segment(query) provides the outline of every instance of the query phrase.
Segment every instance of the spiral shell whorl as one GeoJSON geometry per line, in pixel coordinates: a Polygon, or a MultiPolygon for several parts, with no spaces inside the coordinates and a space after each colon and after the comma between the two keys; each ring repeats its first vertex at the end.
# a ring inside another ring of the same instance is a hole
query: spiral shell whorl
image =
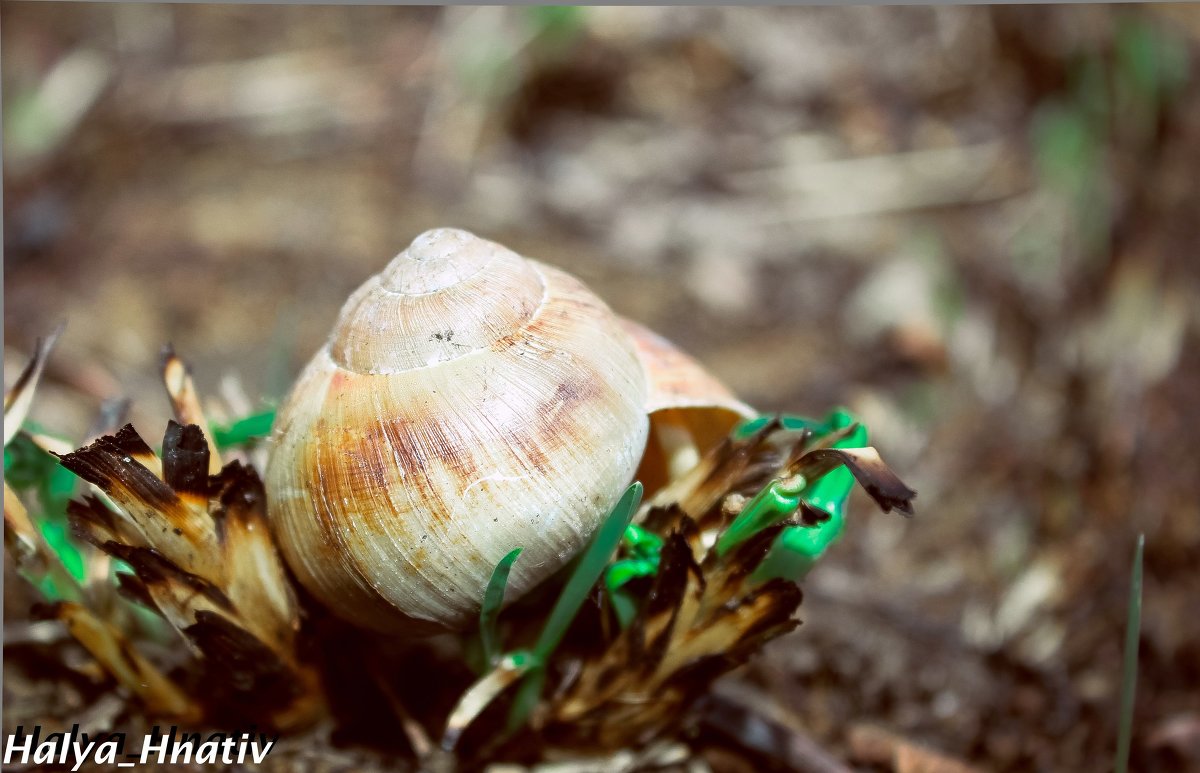
{"type": "Polygon", "coordinates": [[[279,414],[277,440],[267,471],[272,517],[286,558],[303,584],[339,614],[375,628],[462,627],[475,616],[493,566],[511,549],[525,548],[508,581],[511,600],[557,570],[582,546],[633,477],[648,435],[647,384],[633,344],[608,306],[571,276],[461,231],[441,230],[425,233],[347,301],[329,344],[312,359],[279,414]]]}
{"type": "Polygon", "coordinates": [[[351,296],[343,308],[330,342],[331,357],[338,366],[358,373],[373,374],[393,373],[438,364],[491,346],[526,325],[546,296],[544,277],[531,262],[500,245],[457,229],[437,229],[425,232],[351,296]]]}
{"type": "Polygon", "coordinates": [[[462,283],[497,259],[512,259],[516,255],[497,243],[479,238],[466,231],[448,228],[439,228],[422,233],[403,251],[394,258],[379,276],[384,290],[405,295],[416,295],[434,292],[462,283]]]}

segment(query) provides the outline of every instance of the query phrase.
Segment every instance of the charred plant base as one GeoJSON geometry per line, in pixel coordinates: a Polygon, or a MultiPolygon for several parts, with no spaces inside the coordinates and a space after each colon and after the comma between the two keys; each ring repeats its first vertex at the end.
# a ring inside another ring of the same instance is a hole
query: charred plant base
{"type": "MultiPolygon", "coordinates": [[[[495,619],[481,620],[482,633],[506,654],[480,647],[480,631],[406,643],[356,630],[332,616],[300,590],[280,559],[265,514],[265,493],[248,449],[234,449],[226,464],[206,427],[185,366],[170,354],[163,370],[178,420],[169,424],[159,455],[128,425],[60,458],[62,464],[92,486],[94,493],[72,502],[67,512],[86,564],[107,567],[108,556],[124,562],[132,572],[97,573],[40,608],[42,616],[57,619],[128,698],[108,718],[137,723],[223,728],[254,725],[284,732],[279,754],[287,755],[288,738],[320,736],[319,746],[362,747],[359,761],[407,758],[428,766],[473,767],[495,758],[529,762],[569,755],[609,756],[620,750],[637,750],[655,764],[690,754],[679,742],[697,725],[714,680],[752,657],[765,643],[794,629],[802,596],[797,577],[780,576],[768,558],[786,548],[785,535],[829,530],[839,508],[804,492],[833,471],[853,476],[883,508],[911,512],[912,492],[867,448],[852,448],[857,425],[812,427],[765,420],[711,449],[691,471],[653,494],[640,508],[631,488],[615,528],[622,542],[600,550],[601,534],[578,563],[602,561],[575,606],[562,604],[582,566],[568,568],[495,619]],[[189,657],[156,658],[172,635],[187,643],[189,657]],[[565,607],[567,624],[548,646],[546,631],[565,607]]],[[[60,557],[26,525],[31,521],[16,493],[5,491],[9,544],[24,575],[38,584],[60,557]]]]}

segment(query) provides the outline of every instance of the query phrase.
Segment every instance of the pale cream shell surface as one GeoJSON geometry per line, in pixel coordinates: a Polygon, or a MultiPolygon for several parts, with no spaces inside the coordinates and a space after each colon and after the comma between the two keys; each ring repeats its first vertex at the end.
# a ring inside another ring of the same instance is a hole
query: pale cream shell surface
{"type": "Polygon", "coordinates": [[[637,472],[637,479],[642,482],[648,498],[676,476],[681,462],[685,468],[699,460],[699,456],[721,442],[741,422],[755,417],[758,412],[737,398],[727,387],[708,372],[694,359],[654,332],[630,320],[622,319],[622,326],[633,342],[647,379],[648,389],[646,408],[651,422],[650,436],[637,472]],[[691,453],[681,455],[668,447],[672,437],[691,447],[691,453]]]}
{"type": "Polygon", "coordinates": [[[308,364],[279,414],[267,475],[271,518],[286,559],[304,586],[339,615],[372,628],[422,630],[465,627],[475,619],[492,569],[513,548],[525,549],[510,574],[508,599],[514,599],[563,566],[587,540],[633,478],[647,440],[647,383],[634,346],[609,308],[573,277],[460,230],[427,231],[347,301],[328,345],[308,364]]]}

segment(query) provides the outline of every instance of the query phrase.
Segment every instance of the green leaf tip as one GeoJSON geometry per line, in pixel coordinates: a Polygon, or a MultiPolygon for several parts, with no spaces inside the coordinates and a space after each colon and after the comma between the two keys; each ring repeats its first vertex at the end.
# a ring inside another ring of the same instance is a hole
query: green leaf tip
{"type": "Polygon", "coordinates": [[[486,588],[480,614],[479,631],[484,657],[488,667],[494,667],[501,657],[501,650],[497,626],[498,616],[503,605],[508,578],[513,565],[524,548],[516,548],[503,557],[496,565],[486,588]]]}
{"type": "MultiPolygon", "coordinates": [[[[803,579],[827,549],[841,537],[845,526],[845,507],[855,483],[854,475],[843,465],[811,482],[800,480],[798,485],[763,492],[749,503],[719,541],[719,549],[726,551],[763,528],[790,516],[803,503],[829,515],[829,519],[812,526],[792,526],[782,532],[753,576],[759,581],[782,578],[798,581],[803,579]]],[[[840,407],[830,411],[822,420],[782,413],[779,418],[782,429],[792,431],[809,430],[815,441],[836,432],[848,431],[845,435],[832,444],[831,448],[860,448],[869,445],[869,431],[850,410],[840,407]]],[[[762,428],[773,417],[763,416],[745,423],[735,431],[735,438],[745,438],[762,428]]]]}
{"type": "Polygon", "coordinates": [[[630,523],[626,528],[622,540],[625,557],[612,563],[605,572],[604,583],[610,603],[621,626],[626,627],[636,614],[637,604],[635,597],[624,588],[629,582],[642,578],[656,576],[659,566],[664,538],[638,525],[630,523]]]}
{"type": "Polygon", "coordinates": [[[746,504],[742,511],[717,540],[717,552],[719,556],[724,556],[732,549],[762,530],[791,516],[799,507],[802,502],[800,492],[804,490],[802,479],[800,485],[779,480],[775,480],[766,485],[757,495],[746,504]]]}

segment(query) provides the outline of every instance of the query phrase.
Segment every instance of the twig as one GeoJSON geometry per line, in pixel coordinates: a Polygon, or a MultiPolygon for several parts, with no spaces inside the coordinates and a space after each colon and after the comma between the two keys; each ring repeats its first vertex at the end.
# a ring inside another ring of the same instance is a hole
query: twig
{"type": "Polygon", "coordinates": [[[727,680],[716,683],[703,719],[708,726],[748,749],[779,761],[791,769],[805,773],[853,773],[852,769],[843,764],[813,740],[800,725],[799,721],[769,695],[745,682],[727,680]]]}

